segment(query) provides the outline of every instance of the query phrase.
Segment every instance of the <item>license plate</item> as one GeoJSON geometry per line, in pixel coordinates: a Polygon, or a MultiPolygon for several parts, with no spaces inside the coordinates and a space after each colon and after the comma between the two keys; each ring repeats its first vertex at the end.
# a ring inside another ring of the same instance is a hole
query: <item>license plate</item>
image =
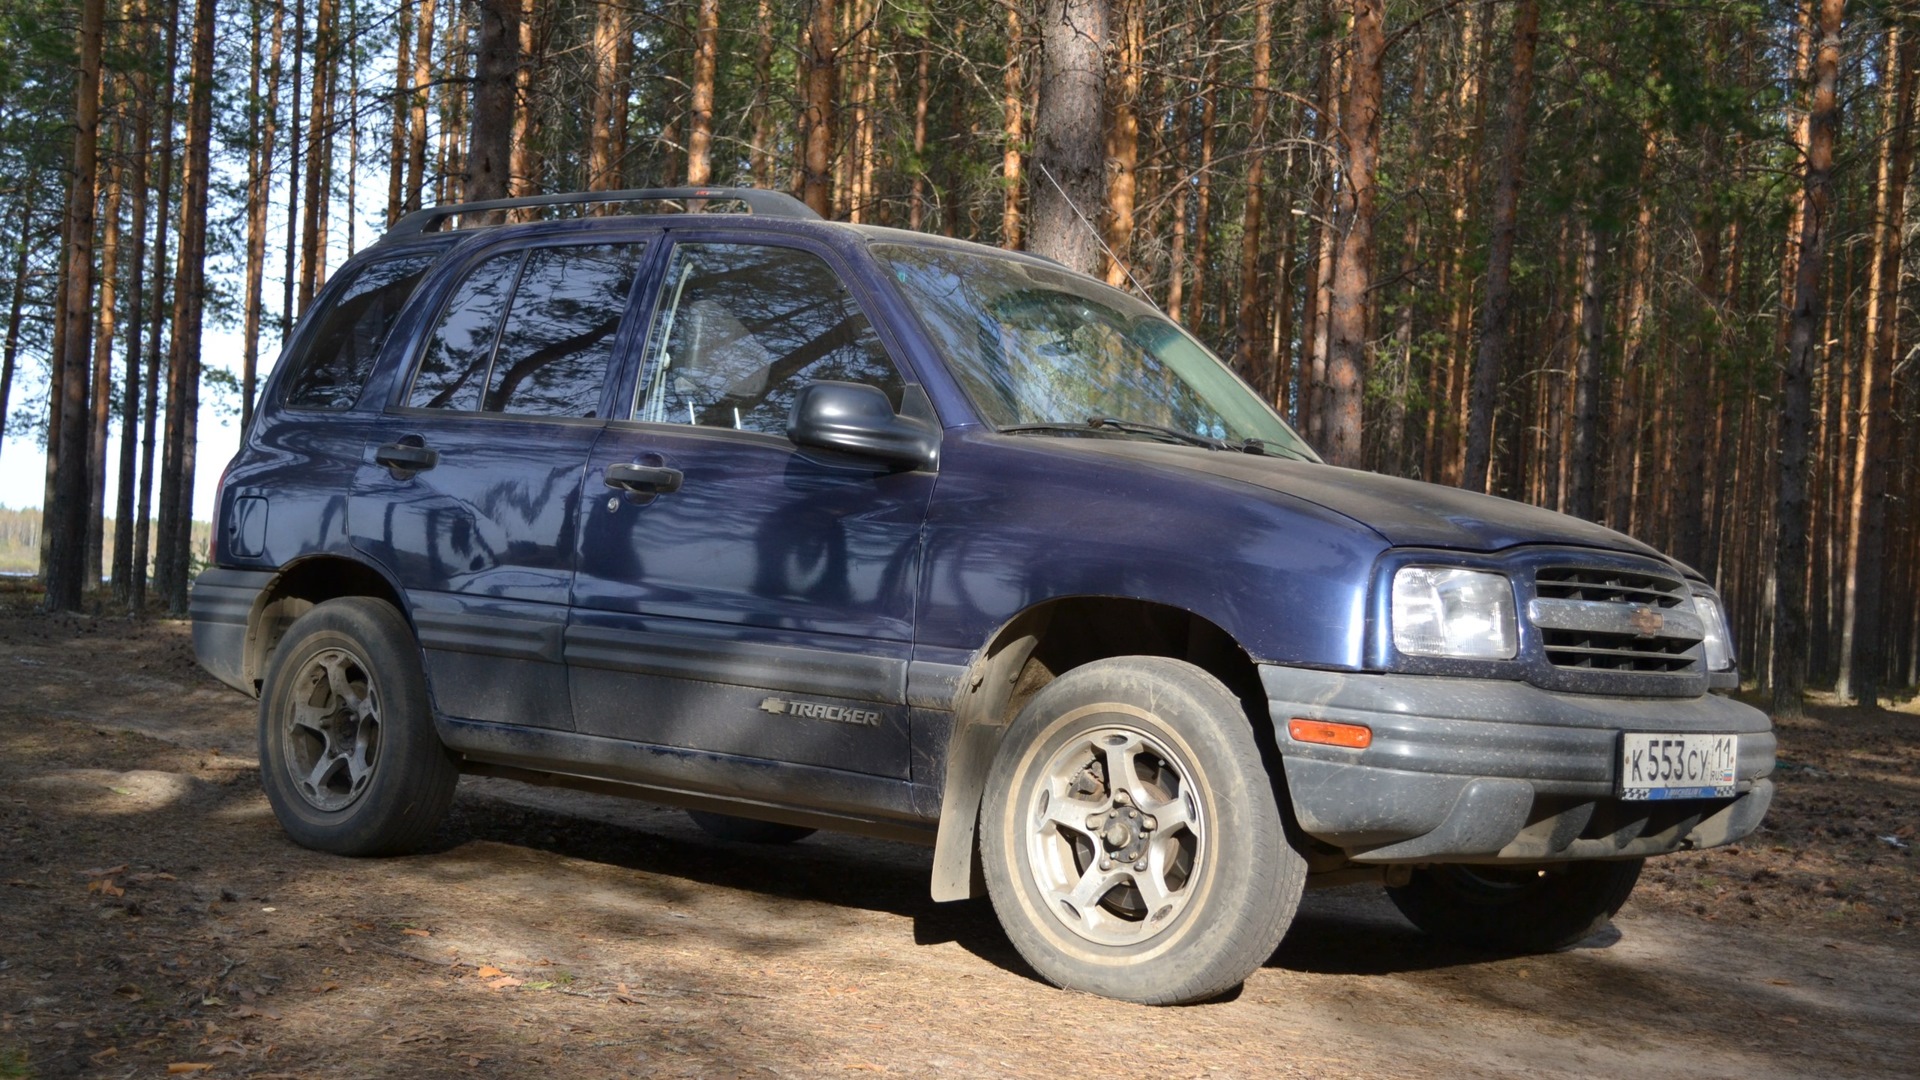
{"type": "Polygon", "coordinates": [[[1666,734],[1624,733],[1622,741],[1620,776],[1621,798],[1627,800],[1657,800],[1726,797],[1736,795],[1737,736],[1728,734],[1666,734]]]}

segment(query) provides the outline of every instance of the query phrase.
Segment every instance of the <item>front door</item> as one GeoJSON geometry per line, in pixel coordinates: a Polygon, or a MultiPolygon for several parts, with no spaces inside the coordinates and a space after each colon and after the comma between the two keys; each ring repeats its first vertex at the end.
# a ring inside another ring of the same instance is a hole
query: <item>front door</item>
{"type": "Polygon", "coordinates": [[[907,383],[837,271],[821,254],[803,247],[682,241],[672,251],[662,281],[631,406],[601,434],[582,477],[580,549],[567,645],[577,729],[583,733],[742,758],[771,760],[905,779],[910,766],[905,694],[922,526],[935,476],[798,451],[783,434],[794,393],[809,381],[831,379],[879,385],[898,406],[907,383]]]}
{"type": "Polygon", "coordinates": [[[348,518],[355,545],[388,569],[405,589],[438,711],[457,718],[562,728],[573,725],[563,658],[563,637],[576,548],[581,476],[590,449],[604,426],[606,385],[646,244],[637,241],[516,248],[472,258],[440,308],[404,386],[367,447],[353,489],[348,518]]]}

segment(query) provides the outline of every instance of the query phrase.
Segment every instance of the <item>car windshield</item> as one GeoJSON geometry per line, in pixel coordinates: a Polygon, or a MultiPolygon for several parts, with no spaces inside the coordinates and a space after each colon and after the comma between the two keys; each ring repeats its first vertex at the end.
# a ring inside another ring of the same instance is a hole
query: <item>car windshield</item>
{"type": "Polygon", "coordinates": [[[1268,406],[1197,341],[1149,305],[1080,275],[1022,260],[929,245],[882,243],[873,247],[914,306],[946,362],[985,420],[1000,430],[1158,438],[1225,448],[1257,449],[1312,460],[1318,459],[1268,406]]]}

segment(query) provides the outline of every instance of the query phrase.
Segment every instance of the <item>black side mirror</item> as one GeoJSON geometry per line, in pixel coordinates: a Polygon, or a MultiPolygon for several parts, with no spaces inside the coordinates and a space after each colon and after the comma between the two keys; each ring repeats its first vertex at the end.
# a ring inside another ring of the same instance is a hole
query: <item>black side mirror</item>
{"type": "Polygon", "coordinates": [[[922,468],[935,461],[940,439],[938,426],[926,419],[896,414],[884,391],[870,385],[836,381],[815,381],[800,388],[789,411],[787,437],[798,447],[833,451],[879,460],[901,468],[922,468]]]}

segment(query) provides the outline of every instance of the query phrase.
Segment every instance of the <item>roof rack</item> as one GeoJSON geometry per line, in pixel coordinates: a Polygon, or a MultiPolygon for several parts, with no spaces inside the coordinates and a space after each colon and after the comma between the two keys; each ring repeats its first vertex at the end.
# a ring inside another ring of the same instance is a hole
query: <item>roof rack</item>
{"type": "Polygon", "coordinates": [[[523,208],[624,202],[685,200],[728,201],[744,204],[751,213],[771,217],[819,220],[819,215],[808,206],[784,192],[750,188],[675,187],[558,194],[435,206],[412,212],[400,218],[385,234],[390,237],[419,234],[432,230],[447,219],[465,215],[523,208]]]}

